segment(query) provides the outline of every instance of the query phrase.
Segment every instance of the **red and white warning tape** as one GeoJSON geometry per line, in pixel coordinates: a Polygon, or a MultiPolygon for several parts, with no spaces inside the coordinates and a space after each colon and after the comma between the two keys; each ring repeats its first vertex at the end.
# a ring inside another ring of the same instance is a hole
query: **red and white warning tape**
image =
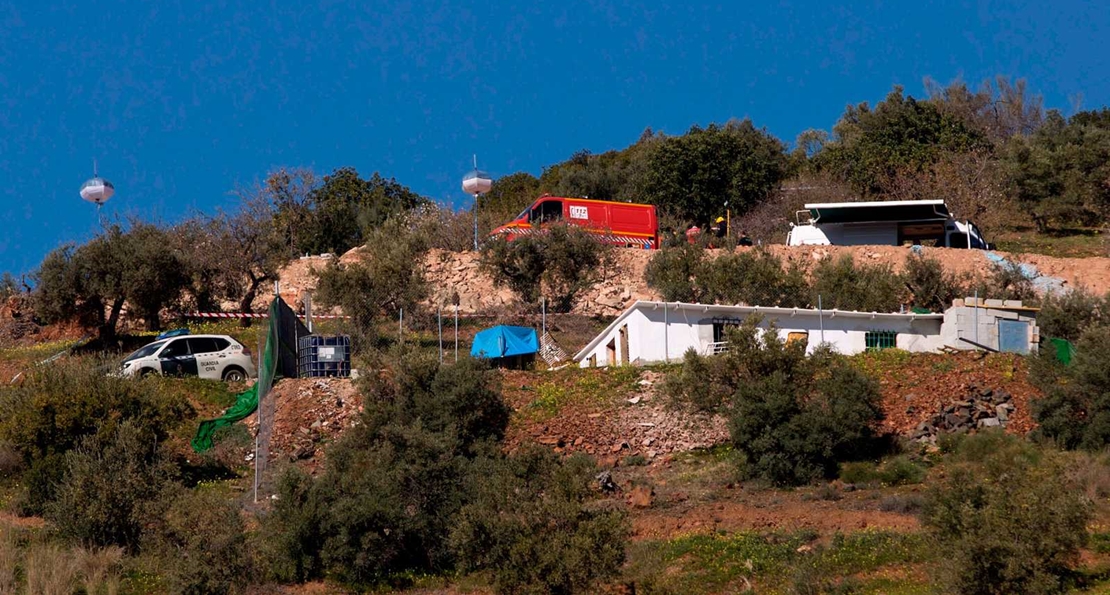
{"type": "MultiPolygon", "coordinates": [[[[235,312],[231,313],[223,312],[190,312],[184,316],[191,318],[218,318],[231,319],[254,318],[268,318],[268,313],[249,313],[235,312]]],[[[314,315],[313,319],[349,319],[349,316],[337,315],[314,315]]],[[[303,314],[297,313],[298,317],[304,318],[303,314]]]]}

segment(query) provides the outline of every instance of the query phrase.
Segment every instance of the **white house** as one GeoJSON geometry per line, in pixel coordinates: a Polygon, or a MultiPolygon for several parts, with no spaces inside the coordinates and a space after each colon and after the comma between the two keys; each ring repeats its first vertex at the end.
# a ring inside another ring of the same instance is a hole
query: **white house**
{"type": "Polygon", "coordinates": [[[574,357],[581,367],[620,365],[634,362],[653,363],[680,359],[689,348],[703,354],[712,354],[724,350],[724,329],[741,323],[753,315],[761,316],[760,328],[773,324],[782,338],[789,341],[805,341],[808,354],[823,343],[829,343],[839,353],[854,354],[870,348],[895,347],[909,351],[935,352],[944,346],[941,330],[944,314],[881,313],[793,308],[717,305],[637,301],[618,317],[574,357]]]}

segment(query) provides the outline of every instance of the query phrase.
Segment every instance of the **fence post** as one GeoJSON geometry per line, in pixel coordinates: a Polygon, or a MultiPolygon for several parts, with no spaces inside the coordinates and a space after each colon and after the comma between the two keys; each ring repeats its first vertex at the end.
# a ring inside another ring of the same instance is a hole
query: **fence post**
{"type": "Polygon", "coordinates": [[[456,364],[458,361],[458,318],[459,306],[456,302],[455,306],[454,329],[455,333],[454,340],[454,350],[455,352],[454,357],[456,364]]]}
{"type": "Polygon", "coordinates": [[[823,315],[822,298],[820,294],[818,296],[818,310],[819,314],[820,336],[821,344],[825,343],[824,331],[823,322],[823,315]]]}
{"type": "Polygon", "coordinates": [[[669,363],[669,324],[668,315],[667,302],[664,302],[664,340],[665,358],[665,362],[669,363]]]}
{"type": "Polygon", "coordinates": [[[438,330],[439,352],[439,362],[442,363],[443,361],[443,353],[442,318],[442,307],[438,305],[437,310],[437,322],[438,330]]]}

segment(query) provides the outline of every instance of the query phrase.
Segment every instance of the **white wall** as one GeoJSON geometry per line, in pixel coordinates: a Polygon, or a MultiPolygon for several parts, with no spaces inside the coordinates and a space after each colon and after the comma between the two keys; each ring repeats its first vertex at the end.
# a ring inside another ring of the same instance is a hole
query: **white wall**
{"type": "MultiPolygon", "coordinates": [[[[607,366],[607,345],[612,339],[617,347],[618,364],[621,354],[619,335],[621,326],[628,325],[629,360],[650,363],[680,360],[691,347],[702,354],[712,338],[712,321],[714,317],[725,317],[719,312],[669,308],[665,314],[661,304],[656,310],[649,306],[634,309],[621,323],[606,334],[593,350],[587,353],[579,365],[588,368],[590,356],[596,356],[597,366],[607,366]]],[[[940,331],[941,321],[937,319],[919,319],[911,321],[909,317],[894,319],[855,317],[826,313],[824,317],[824,341],[831,344],[837,352],[848,354],[860,353],[865,350],[865,332],[872,330],[891,330],[898,333],[896,347],[910,351],[935,351],[943,346],[940,331]]],[[[800,312],[794,315],[762,314],[762,329],[774,322],[780,336],[785,340],[790,332],[808,332],[807,352],[811,353],[822,343],[821,322],[815,312],[800,312]]]]}

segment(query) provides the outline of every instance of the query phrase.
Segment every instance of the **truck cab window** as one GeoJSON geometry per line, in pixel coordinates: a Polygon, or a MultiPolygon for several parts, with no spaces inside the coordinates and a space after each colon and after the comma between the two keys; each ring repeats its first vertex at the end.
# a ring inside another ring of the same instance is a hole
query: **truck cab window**
{"type": "Polygon", "coordinates": [[[544,223],[552,221],[557,221],[562,219],[562,214],[563,206],[560,201],[544,201],[532,209],[530,220],[531,223],[544,223]]]}

